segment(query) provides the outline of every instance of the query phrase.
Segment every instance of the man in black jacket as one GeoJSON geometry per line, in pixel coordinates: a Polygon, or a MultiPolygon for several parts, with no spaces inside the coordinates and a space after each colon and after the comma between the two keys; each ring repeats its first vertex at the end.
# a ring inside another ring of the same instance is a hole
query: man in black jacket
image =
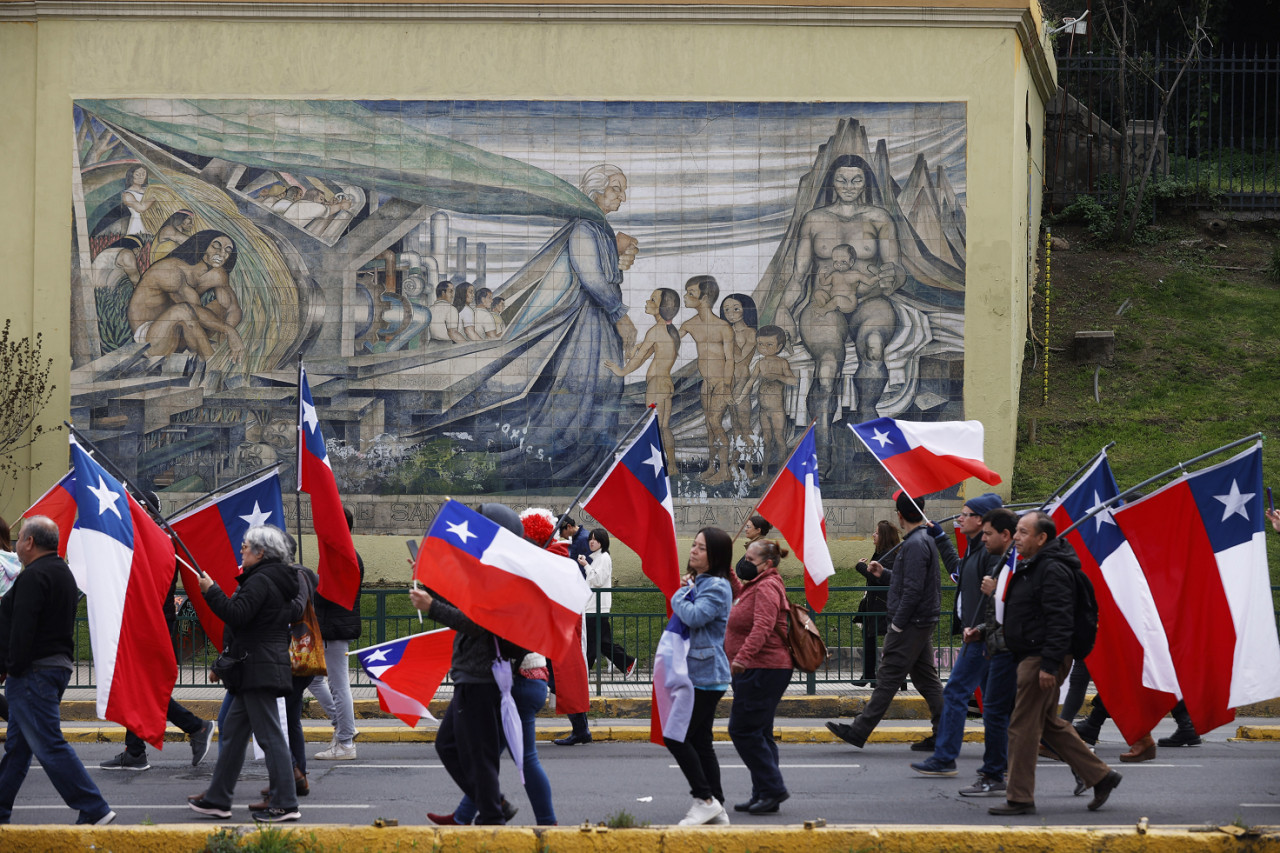
{"type": "Polygon", "coordinates": [[[878,576],[883,572],[891,574],[887,602],[888,632],[885,637],[883,658],[879,666],[877,685],[864,709],[851,724],[828,722],[827,728],[848,743],[861,748],[884,714],[907,674],[928,705],[935,734],[942,710],[942,686],[937,672],[932,644],[932,634],[939,620],[941,592],[938,549],[924,521],[921,497],[913,500],[903,492],[895,500],[899,524],[905,535],[891,573],[873,560],[867,569],[878,576]]]}
{"type": "Polygon", "coordinates": [[[989,808],[991,814],[1004,816],[1034,814],[1035,771],[1041,739],[1067,763],[1086,787],[1093,787],[1094,795],[1087,808],[1093,812],[1103,805],[1122,778],[1089,750],[1071,725],[1057,715],[1059,688],[1070,670],[1075,604],[1075,579],[1071,573],[1081,571],[1079,559],[1068,542],[1057,537],[1056,525],[1046,513],[1032,510],[1020,519],[1013,539],[1022,561],[1010,578],[1004,592],[1004,636],[1008,648],[1018,662],[1016,696],[1008,733],[1010,759],[1005,805],[989,808]]]}
{"type": "Polygon", "coordinates": [[[59,707],[73,668],[74,623],[78,599],[77,585],[67,564],[58,556],[59,530],[55,523],[45,516],[34,516],[24,521],[15,550],[25,567],[0,603],[0,673],[9,703],[9,718],[3,758],[0,762],[0,824],[9,824],[15,799],[35,756],[68,806],[80,812],[77,823],[106,825],[116,817],[61,732],[59,707]]]}

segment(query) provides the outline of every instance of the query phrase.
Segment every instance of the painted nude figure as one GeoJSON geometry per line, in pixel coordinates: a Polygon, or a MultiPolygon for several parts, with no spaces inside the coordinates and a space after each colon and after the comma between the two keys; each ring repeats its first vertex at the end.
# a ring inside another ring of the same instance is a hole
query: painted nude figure
{"type": "Polygon", "coordinates": [[[764,457],[762,465],[762,479],[768,479],[786,459],[786,412],[784,400],[784,386],[798,386],[799,381],[787,360],[779,354],[789,346],[787,332],[775,325],[768,325],[759,329],[756,336],[756,349],[760,357],[752,369],[747,382],[738,398],[739,403],[745,401],[749,391],[755,390],[764,447],[764,457]]]}
{"type": "Polygon", "coordinates": [[[746,387],[756,347],[757,308],[753,298],[745,294],[735,293],[724,298],[720,307],[720,317],[732,326],[734,337],[733,399],[730,406],[731,442],[748,480],[754,480],[753,454],[751,423],[751,408],[749,402],[739,402],[741,393],[746,387]]]}
{"type": "Polygon", "coordinates": [[[709,452],[707,469],[701,475],[704,482],[714,485],[730,480],[728,437],[723,425],[724,416],[732,399],[734,364],[734,333],[731,325],[714,314],[712,309],[719,295],[719,287],[714,277],[700,274],[689,279],[685,287],[684,303],[698,313],[681,325],[680,334],[692,337],[697,347],[699,372],[702,378],[701,398],[708,439],[709,452]]]}
{"type": "Polygon", "coordinates": [[[648,330],[632,358],[623,367],[608,359],[603,362],[605,367],[621,378],[633,372],[652,356],[652,361],[646,373],[646,405],[654,405],[669,467],[674,465],[675,444],[670,428],[671,406],[674,388],[671,372],[679,351],[680,336],[671,323],[679,311],[680,295],[669,287],[655,289],[645,305],[645,312],[655,318],[655,324],[648,330]]]}
{"type": "Polygon", "coordinates": [[[232,239],[220,231],[207,230],[196,233],[166,257],[149,266],[136,287],[128,308],[128,318],[137,342],[150,344],[149,355],[165,357],[185,347],[207,361],[214,352],[213,336],[224,335],[234,363],[240,362],[244,349],[243,342],[235,327],[242,318],[242,310],[228,279],[238,257],[232,239]],[[213,293],[212,301],[202,305],[206,293],[213,293]]]}

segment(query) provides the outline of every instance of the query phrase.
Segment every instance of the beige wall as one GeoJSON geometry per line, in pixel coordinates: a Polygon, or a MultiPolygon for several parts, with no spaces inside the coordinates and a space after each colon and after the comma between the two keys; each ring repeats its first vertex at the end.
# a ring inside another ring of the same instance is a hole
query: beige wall
{"type": "MultiPolygon", "coordinates": [[[[1038,229],[1039,165],[1030,165],[1025,138],[1028,91],[1035,162],[1040,163],[1042,119],[1043,55],[1025,53],[1012,15],[976,11],[966,27],[923,13],[910,26],[849,26],[846,17],[826,26],[788,25],[777,20],[813,20],[812,10],[770,11],[773,23],[700,23],[543,21],[263,22],[216,20],[0,20],[0,122],[0,153],[9,165],[7,203],[0,207],[0,269],[4,270],[5,311],[20,334],[42,330],[47,354],[54,357],[58,389],[44,423],[64,418],[68,407],[72,106],[73,98],[129,96],[379,98],[964,101],[968,119],[966,414],[987,424],[987,462],[1008,480],[1012,472],[1019,376],[1025,331],[1028,235],[1038,229]],[[999,25],[976,26],[979,17],[999,25]]],[[[65,435],[41,442],[34,455],[46,468],[0,497],[0,514],[14,515],[65,469],[65,435]]],[[[1024,12],[1023,26],[1037,26],[1024,12]]]]}

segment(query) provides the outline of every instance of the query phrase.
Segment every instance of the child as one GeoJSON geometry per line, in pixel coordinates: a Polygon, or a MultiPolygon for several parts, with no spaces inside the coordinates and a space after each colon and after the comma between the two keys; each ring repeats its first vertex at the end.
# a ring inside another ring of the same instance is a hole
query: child
{"type": "Polygon", "coordinates": [[[679,311],[680,299],[678,292],[669,288],[659,288],[653,291],[645,306],[646,313],[654,317],[655,323],[647,332],[644,339],[626,365],[620,366],[610,360],[604,360],[603,365],[617,376],[624,377],[637,369],[652,356],[652,361],[646,375],[646,405],[655,405],[664,448],[669,465],[674,465],[675,445],[670,426],[671,406],[674,388],[671,372],[679,351],[680,337],[671,323],[679,311]]]}
{"type": "MultiPolygon", "coordinates": [[[[833,268],[820,274],[818,284],[813,297],[813,303],[819,310],[820,314],[836,310],[848,314],[854,311],[860,298],[867,296],[878,285],[856,266],[857,258],[855,250],[849,244],[839,244],[833,248],[831,257],[833,268]]],[[[866,271],[874,274],[875,270],[869,266],[866,271]]]]}
{"type": "Polygon", "coordinates": [[[786,359],[778,354],[789,346],[788,334],[777,325],[767,325],[757,331],[756,349],[760,357],[753,367],[742,397],[758,385],[756,401],[759,412],[764,449],[764,464],[761,479],[769,478],[774,470],[773,462],[783,463],[786,456],[784,386],[797,386],[799,382],[786,359]]]}

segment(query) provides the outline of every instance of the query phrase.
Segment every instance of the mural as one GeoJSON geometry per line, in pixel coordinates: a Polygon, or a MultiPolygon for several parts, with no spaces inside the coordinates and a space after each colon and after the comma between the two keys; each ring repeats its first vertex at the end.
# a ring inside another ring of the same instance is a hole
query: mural
{"type": "Polygon", "coordinates": [[[766,487],[799,431],[816,420],[825,496],[883,497],[884,475],[844,425],[882,415],[913,419],[961,419],[965,266],[966,120],[964,103],[838,103],[464,102],[120,99],[76,101],[73,114],[78,166],[73,175],[73,418],[143,486],[200,493],[278,459],[293,467],[296,358],[305,358],[341,488],[351,495],[574,494],[650,403],[657,408],[679,498],[748,498],[766,487]]]}

